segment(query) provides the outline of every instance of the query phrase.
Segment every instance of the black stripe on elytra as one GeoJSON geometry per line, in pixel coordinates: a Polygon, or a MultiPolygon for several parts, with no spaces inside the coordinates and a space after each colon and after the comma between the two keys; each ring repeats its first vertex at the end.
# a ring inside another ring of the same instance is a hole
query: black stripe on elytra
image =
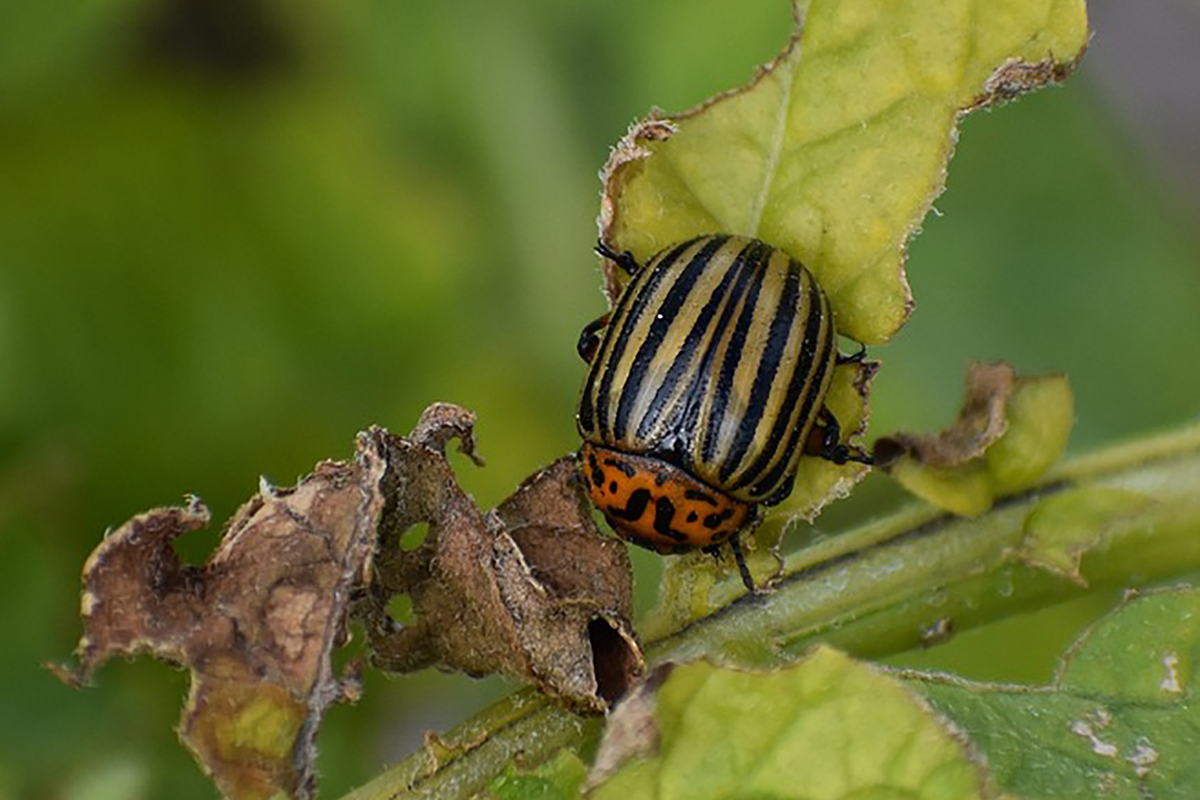
{"type": "MultiPolygon", "coordinates": [[[[828,308],[822,292],[813,279],[809,275],[803,282],[807,291],[807,316],[804,335],[801,345],[801,354],[775,425],[772,429],[758,457],[729,488],[739,488],[756,482],[783,446],[784,437],[790,433],[797,438],[812,410],[812,404],[822,382],[833,340],[832,329],[822,342],[821,333],[827,322],[828,308]],[[803,407],[798,415],[793,413],[807,389],[803,407]],[[817,353],[817,347],[822,347],[822,353],[817,353]],[[794,417],[796,424],[790,424],[794,417]]],[[[760,480],[751,494],[758,496],[772,485],[780,479],[779,471],[788,467],[792,442],[785,450],[785,457],[775,465],[767,479],[760,480]]]]}
{"type": "Polygon", "coordinates": [[[699,424],[699,418],[714,377],[713,365],[721,342],[727,338],[727,332],[743,297],[747,297],[747,303],[752,305],[759,293],[765,272],[759,267],[763,257],[769,255],[769,248],[761,243],[753,242],[744,251],[744,266],[715,327],[710,341],[692,375],[691,380],[669,412],[663,429],[669,432],[653,451],[655,455],[692,473],[697,473],[702,462],[694,446],[699,424]]]}
{"type": "MultiPolygon", "coordinates": [[[[608,323],[598,334],[600,338],[588,367],[577,413],[577,426],[584,438],[589,438],[595,431],[595,406],[593,398],[595,380],[612,349],[614,324],[619,319],[634,295],[633,286],[643,275],[639,272],[631,280],[617,300],[616,304],[609,316],[608,323]]],[[[668,257],[678,257],[678,253],[688,243],[684,243],[668,257]]]]}
{"type": "MultiPolygon", "coordinates": [[[[684,376],[718,308],[727,296],[731,296],[731,305],[744,288],[749,247],[743,247],[726,269],[725,273],[696,318],[678,354],[672,362],[645,414],[639,422],[636,432],[636,437],[643,440],[648,436],[666,408],[669,399],[684,376]],[[737,280],[732,291],[729,284],[737,280]]],[[[722,326],[719,322],[713,338],[717,339],[722,326]]]]}
{"type": "MultiPolygon", "coordinates": [[[[722,462],[719,475],[723,482],[727,480],[740,465],[757,433],[759,425],[765,412],[768,398],[788,345],[791,330],[794,325],[800,298],[801,276],[789,263],[783,290],[770,325],[767,340],[761,352],[746,409],[739,422],[730,451],[722,462]]],[[[786,415],[780,414],[776,421],[787,419],[786,415]]],[[[780,411],[789,410],[785,405],[780,411]]]]}
{"type": "MultiPolygon", "coordinates": [[[[711,410],[708,417],[705,434],[699,457],[703,463],[712,464],[718,439],[726,412],[735,375],[739,364],[745,353],[747,336],[754,318],[762,285],[769,270],[772,250],[762,245],[763,250],[755,265],[757,270],[756,281],[744,303],[737,323],[729,337],[729,343],[715,388],[711,410]]],[[[714,352],[718,343],[714,341],[714,352]]]]}
{"type": "Polygon", "coordinates": [[[608,324],[597,334],[601,337],[588,367],[577,413],[577,426],[584,438],[588,438],[595,432],[595,406],[593,401],[594,385],[597,374],[606,360],[606,354],[611,350],[613,326],[614,321],[621,318],[621,315],[630,302],[634,293],[630,290],[633,284],[642,276],[640,272],[619,296],[615,307],[609,316],[608,324]]]}
{"type": "MultiPolygon", "coordinates": [[[[789,433],[789,439],[780,459],[769,472],[758,481],[753,491],[756,496],[770,493],[768,506],[783,500],[791,490],[790,485],[794,479],[794,473],[789,477],[788,472],[794,461],[797,448],[802,447],[804,435],[818,411],[818,404],[824,400],[818,397],[827,370],[833,365],[834,357],[835,337],[831,328],[812,376],[812,380],[796,420],[789,433]]],[[[828,311],[827,303],[823,308],[828,311]]]]}
{"type": "MultiPolygon", "coordinates": [[[[616,415],[610,430],[604,431],[614,441],[623,441],[628,431],[632,406],[640,388],[647,376],[649,364],[660,347],[664,337],[690,295],[700,275],[707,267],[711,259],[728,241],[729,236],[713,236],[675,278],[661,304],[653,307],[654,317],[635,355],[619,395],[616,415]]],[[[628,343],[631,331],[638,325],[639,319],[647,310],[646,303],[641,302],[636,313],[629,314],[622,331],[622,341],[615,350],[602,390],[602,404],[606,404],[616,366],[628,343]]],[[[666,274],[665,264],[655,265],[658,281],[666,274]]],[[[644,290],[643,295],[648,299],[651,292],[644,290]]]]}
{"type": "Polygon", "coordinates": [[[619,299],[599,350],[588,373],[580,406],[580,427],[601,439],[606,439],[611,429],[609,409],[609,397],[617,364],[628,343],[634,325],[629,323],[639,317],[665,275],[664,266],[674,263],[697,239],[693,239],[679,244],[655,262],[653,270],[646,268],[635,277],[619,299]],[[594,392],[595,382],[603,371],[598,391],[594,392]],[[589,424],[584,426],[585,415],[589,424]]]}

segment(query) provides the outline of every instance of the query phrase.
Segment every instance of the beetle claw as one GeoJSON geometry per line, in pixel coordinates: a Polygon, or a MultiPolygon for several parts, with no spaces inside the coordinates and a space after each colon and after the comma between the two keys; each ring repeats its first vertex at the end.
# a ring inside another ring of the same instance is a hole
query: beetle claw
{"type": "Polygon", "coordinates": [[[611,248],[602,240],[598,240],[595,249],[596,253],[614,262],[624,271],[631,276],[635,274],[640,270],[640,266],[636,259],[630,251],[616,251],[611,248]]]}
{"type": "Polygon", "coordinates": [[[836,357],[836,362],[838,365],[847,364],[856,364],[861,363],[865,360],[866,354],[866,344],[859,343],[860,349],[852,354],[847,355],[839,352],[836,357]]]}
{"type": "Polygon", "coordinates": [[[819,420],[822,426],[819,430],[821,435],[814,454],[837,465],[843,465],[849,462],[859,463],[870,466],[874,465],[874,460],[872,456],[857,446],[847,445],[840,442],[841,434],[841,428],[836,418],[828,408],[823,408],[819,413],[819,420]]]}

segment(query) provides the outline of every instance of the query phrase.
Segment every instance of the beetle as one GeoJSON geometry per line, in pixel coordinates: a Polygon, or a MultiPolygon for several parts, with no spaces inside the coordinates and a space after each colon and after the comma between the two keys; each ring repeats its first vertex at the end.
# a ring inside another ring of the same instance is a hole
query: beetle
{"type": "Polygon", "coordinates": [[[613,251],[601,241],[595,249],[631,275],[611,312],[584,327],[576,349],[589,365],[578,404],[577,427],[584,443],[577,456],[591,499],[619,536],[634,544],[663,553],[680,553],[700,548],[715,554],[724,542],[732,548],[743,583],[755,591],[738,542],[738,533],[758,523],[760,506],[778,505],[792,490],[800,457],[808,453],[837,463],[873,463],[862,449],[842,443],[839,423],[824,403],[836,363],[862,360],[865,350],[847,357],[838,353],[832,308],[816,279],[800,262],[782,250],[752,237],[709,233],[663,249],[642,267],[630,253],[613,251]]]}

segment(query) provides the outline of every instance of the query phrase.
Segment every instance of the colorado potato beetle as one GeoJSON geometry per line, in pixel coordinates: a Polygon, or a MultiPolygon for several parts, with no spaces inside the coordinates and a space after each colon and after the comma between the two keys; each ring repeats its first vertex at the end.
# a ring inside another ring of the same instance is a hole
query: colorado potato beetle
{"type": "Polygon", "coordinates": [[[840,426],[823,404],[836,363],[863,357],[838,354],[832,309],[816,279],[800,262],[778,248],[745,236],[703,235],[660,251],[643,268],[629,253],[616,253],[600,243],[596,249],[632,276],[611,312],[584,328],[577,349],[589,366],[579,401],[576,425],[583,440],[579,463],[592,500],[621,538],[661,553],[679,553],[701,547],[711,552],[727,541],[732,548],[744,583],[754,589],[738,544],[738,533],[757,522],[758,507],[778,504],[791,492],[801,454],[817,455],[837,463],[872,461],[861,449],[840,443],[840,426]]]}

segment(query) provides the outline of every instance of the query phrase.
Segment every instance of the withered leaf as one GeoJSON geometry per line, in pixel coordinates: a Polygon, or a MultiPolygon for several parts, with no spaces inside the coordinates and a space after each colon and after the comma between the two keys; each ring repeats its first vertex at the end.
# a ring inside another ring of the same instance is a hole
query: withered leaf
{"type": "Polygon", "coordinates": [[[192,685],[178,733],[225,796],[233,798],[310,797],[314,790],[314,738],[328,704],[358,695],[357,675],[334,676],[331,651],[344,639],[346,615],[353,592],[369,565],[383,499],[378,489],[385,462],[361,446],[353,462],[323,462],[293,489],[276,489],[266,485],[230,519],[217,550],[203,567],[182,565],[171,544],[173,538],[207,526],[211,515],[195,497],[185,507],[157,509],[135,517],[104,538],[84,568],[82,611],[85,631],[78,648],[79,667],[54,669],[75,686],[88,681],[98,667],[114,655],[151,654],[188,668],[192,685]]]}
{"type": "Polygon", "coordinates": [[[478,675],[500,672],[531,681],[581,712],[601,713],[641,677],[645,664],[631,624],[631,572],[624,546],[597,530],[577,478],[574,458],[563,458],[531,477],[501,506],[485,516],[457,485],[442,450],[450,438],[459,437],[469,455],[472,415],[460,409],[444,405],[430,409],[412,437],[404,438],[376,429],[369,432],[389,462],[384,484],[389,505],[384,517],[374,579],[360,612],[367,625],[375,664],[390,671],[409,671],[431,665],[478,675]],[[411,595],[415,621],[400,627],[385,613],[388,602],[397,592],[411,595]],[[423,545],[410,551],[399,547],[400,538],[407,529],[423,521],[429,525],[423,545]]]}
{"type": "Polygon", "coordinates": [[[887,467],[901,456],[907,454],[924,464],[942,467],[958,466],[978,456],[1004,433],[1008,424],[1005,414],[1005,408],[1013,390],[1015,371],[1007,363],[974,363],[968,368],[964,400],[957,419],[952,426],[936,434],[925,434],[900,432],[878,439],[873,448],[878,466],[887,467]]]}

